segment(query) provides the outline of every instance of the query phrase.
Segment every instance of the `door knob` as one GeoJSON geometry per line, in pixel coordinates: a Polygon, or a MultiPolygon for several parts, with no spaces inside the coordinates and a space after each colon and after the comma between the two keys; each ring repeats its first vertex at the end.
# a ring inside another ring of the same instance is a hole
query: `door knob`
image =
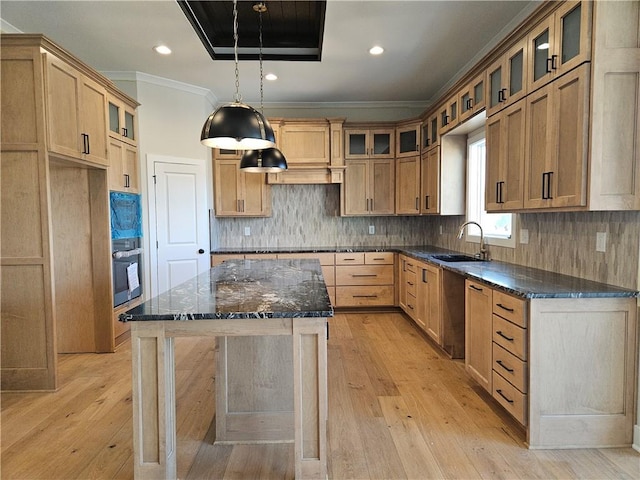
{"type": "Polygon", "coordinates": [[[200,249],[199,248],[198,253],[201,254],[205,253],[205,250],[204,249],[200,249]]]}

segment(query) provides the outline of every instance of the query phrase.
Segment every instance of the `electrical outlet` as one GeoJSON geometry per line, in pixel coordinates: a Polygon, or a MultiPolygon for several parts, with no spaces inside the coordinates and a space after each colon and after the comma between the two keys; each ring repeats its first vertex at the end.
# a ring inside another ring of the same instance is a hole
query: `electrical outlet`
{"type": "Polygon", "coordinates": [[[374,235],[375,233],[375,226],[373,225],[369,225],[368,229],[368,233],[371,235],[374,235]]]}
{"type": "Polygon", "coordinates": [[[244,228],[244,235],[246,236],[250,236],[251,232],[250,233],[250,228],[251,227],[247,226],[245,227],[244,228]]]}
{"type": "Polygon", "coordinates": [[[528,244],[529,242],[529,234],[528,229],[521,229],[520,232],[520,243],[523,244],[528,244]]]}
{"type": "Polygon", "coordinates": [[[601,252],[606,252],[607,234],[606,232],[597,232],[596,237],[596,251],[601,252]]]}

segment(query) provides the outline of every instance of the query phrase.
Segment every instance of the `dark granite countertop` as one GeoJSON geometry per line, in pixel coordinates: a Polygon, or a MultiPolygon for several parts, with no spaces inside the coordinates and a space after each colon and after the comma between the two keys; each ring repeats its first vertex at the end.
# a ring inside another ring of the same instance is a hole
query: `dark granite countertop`
{"type": "Polygon", "coordinates": [[[447,262],[435,259],[432,255],[461,253],[437,247],[424,245],[422,246],[383,246],[357,247],[299,247],[216,249],[210,253],[217,254],[288,253],[332,253],[367,251],[387,251],[404,254],[413,258],[431,263],[470,279],[481,281],[495,288],[511,294],[525,298],[578,298],[601,297],[639,297],[638,291],[538,269],[493,260],[486,262],[475,261],[463,262],[447,262]]]}
{"type": "Polygon", "coordinates": [[[246,260],[228,261],[163,293],[120,315],[120,321],[188,320],[206,319],[332,317],[333,311],[318,260],[287,259],[289,260],[246,260]]]}

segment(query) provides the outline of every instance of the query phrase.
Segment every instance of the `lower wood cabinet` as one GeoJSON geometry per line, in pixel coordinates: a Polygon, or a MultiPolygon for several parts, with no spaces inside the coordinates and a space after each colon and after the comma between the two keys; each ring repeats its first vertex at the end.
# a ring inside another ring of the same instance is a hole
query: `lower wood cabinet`
{"type": "Polygon", "coordinates": [[[395,302],[394,254],[390,252],[359,252],[355,253],[337,253],[335,257],[336,265],[336,301],[335,306],[340,307],[387,306],[393,306],[395,302]]]}
{"type": "Polygon", "coordinates": [[[635,298],[519,298],[476,281],[466,280],[465,300],[466,350],[465,367],[470,376],[489,392],[500,405],[526,428],[528,448],[592,448],[604,446],[629,446],[633,440],[633,425],[635,416],[636,350],[637,313],[635,298]]]}
{"type": "Polygon", "coordinates": [[[465,368],[468,374],[488,392],[492,392],[492,288],[478,282],[467,280],[465,294],[465,368]]]}
{"type": "Polygon", "coordinates": [[[416,293],[417,307],[417,315],[416,320],[431,338],[441,346],[442,335],[441,295],[441,268],[424,263],[419,263],[417,273],[417,289],[416,293]]]}

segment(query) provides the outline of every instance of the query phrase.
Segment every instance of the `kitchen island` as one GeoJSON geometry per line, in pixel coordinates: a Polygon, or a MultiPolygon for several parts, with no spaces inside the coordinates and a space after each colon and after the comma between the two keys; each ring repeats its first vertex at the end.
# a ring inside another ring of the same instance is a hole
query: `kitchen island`
{"type": "Polygon", "coordinates": [[[295,446],[295,478],[326,478],[327,366],[327,318],[333,314],[319,262],[315,260],[240,260],[226,262],[120,315],[120,321],[132,322],[132,375],[133,381],[134,464],[135,478],[176,478],[176,450],[174,360],[174,338],[182,336],[218,336],[216,355],[216,443],[294,442],[295,446]]]}

